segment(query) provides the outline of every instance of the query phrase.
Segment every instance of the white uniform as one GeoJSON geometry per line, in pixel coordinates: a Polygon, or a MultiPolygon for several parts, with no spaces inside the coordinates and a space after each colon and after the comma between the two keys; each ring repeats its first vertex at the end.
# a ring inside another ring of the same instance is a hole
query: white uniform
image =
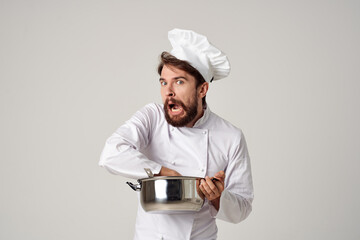
{"type": "Polygon", "coordinates": [[[153,173],[158,173],[162,166],[173,169],[185,176],[194,176],[198,177],[213,176],[220,170],[225,170],[225,189],[222,193],[220,200],[220,207],[218,212],[207,200],[199,212],[178,214],[156,214],[146,213],[139,204],[135,230],[135,240],[165,239],[184,240],[216,239],[217,233],[215,218],[234,223],[244,220],[252,210],[253,190],[250,163],[246,144],[243,134],[240,130],[210,111],[209,107],[204,111],[204,115],[198,120],[192,128],[184,127],[177,128],[168,124],[164,116],[163,105],[155,104],[148,104],[117,130],[106,142],[99,164],[115,174],[119,174],[126,177],[137,179],[148,177],[143,168],[150,168],[153,173]]]}

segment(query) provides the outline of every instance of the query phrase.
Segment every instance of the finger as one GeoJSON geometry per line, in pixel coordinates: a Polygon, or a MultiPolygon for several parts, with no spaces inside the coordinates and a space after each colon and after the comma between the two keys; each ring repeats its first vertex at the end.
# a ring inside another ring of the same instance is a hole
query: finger
{"type": "Polygon", "coordinates": [[[200,185],[199,187],[204,196],[208,199],[210,199],[211,198],[209,194],[206,189],[205,189],[203,185],[200,185]]]}
{"type": "Polygon", "coordinates": [[[204,187],[202,187],[203,195],[204,195],[206,199],[211,200],[209,201],[216,199],[214,198],[218,198],[213,194],[210,194],[206,191],[204,187]]]}
{"type": "Polygon", "coordinates": [[[210,188],[207,183],[206,179],[202,179],[201,181],[201,185],[202,187],[205,191],[205,193],[210,195],[212,192],[210,188]]]}
{"type": "Polygon", "coordinates": [[[202,188],[204,194],[208,196],[210,196],[212,193],[213,195],[213,193],[208,185],[206,181],[206,179],[202,179],[201,181],[201,185],[200,185],[202,188]]]}
{"type": "Polygon", "coordinates": [[[219,192],[217,187],[211,179],[207,176],[208,177],[205,177],[206,184],[204,186],[207,191],[210,195],[217,195],[219,192]]]}
{"type": "Polygon", "coordinates": [[[216,186],[220,194],[224,189],[224,183],[220,181],[215,181],[214,183],[216,186]]]}
{"type": "Polygon", "coordinates": [[[214,181],[208,177],[207,176],[206,181],[212,191],[213,192],[217,195],[219,192],[218,188],[216,188],[218,187],[214,184],[219,181],[214,181]]]}

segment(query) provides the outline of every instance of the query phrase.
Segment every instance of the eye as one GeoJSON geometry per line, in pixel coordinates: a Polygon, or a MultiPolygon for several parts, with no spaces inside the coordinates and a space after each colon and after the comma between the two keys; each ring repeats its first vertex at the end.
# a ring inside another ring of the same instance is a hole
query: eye
{"type": "Polygon", "coordinates": [[[160,83],[163,87],[164,86],[168,84],[164,81],[160,81],[160,83]]]}
{"type": "Polygon", "coordinates": [[[179,85],[185,83],[181,80],[177,80],[176,83],[179,84],[179,85]]]}

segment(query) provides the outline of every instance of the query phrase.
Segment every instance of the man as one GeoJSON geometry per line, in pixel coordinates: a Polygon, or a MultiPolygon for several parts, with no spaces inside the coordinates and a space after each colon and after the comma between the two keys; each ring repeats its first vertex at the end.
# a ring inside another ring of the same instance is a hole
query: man
{"type": "Polygon", "coordinates": [[[176,29],[169,32],[169,39],[173,47],[171,54],[163,51],[158,69],[160,86],[163,105],[157,104],[148,104],[117,130],[106,142],[99,164],[113,173],[136,179],[148,177],[143,168],[148,168],[158,176],[194,176],[202,178],[199,188],[206,198],[203,206],[199,212],[172,214],[154,214],[146,213],[139,205],[135,231],[135,239],[143,240],[160,239],[190,239],[194,240],[207,239],[216,239],[217,233],[216,218],[235,223],[242,221],[248,216],[252,209],[253,191],[250,162],[244,137],[240,130],[210,111],[205,99],[209,86],[209,82],[226,77],[230,70],[229,62],[224,54],[209,43],[205,37],[192,31],[176,29]],[[220,181],[212,181],[213,177],[220,181]]]}

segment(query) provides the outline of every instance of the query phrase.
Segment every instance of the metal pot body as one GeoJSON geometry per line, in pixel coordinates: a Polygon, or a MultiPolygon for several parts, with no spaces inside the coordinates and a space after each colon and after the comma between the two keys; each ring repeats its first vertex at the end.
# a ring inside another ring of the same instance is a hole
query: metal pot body
{"type": "Polygon", "coordinates": [[[200,178],[192,177],[174,176],[164,177],[159,177],[147,178],[138,180],[139,185],[128,183],[134,190],[140,191],[140,201],[143,208],[146,212],[159,213],[173,213],[180,212],[199,211],[203,205],[204,201],[204,198],[199,189],[200,178]]]}

